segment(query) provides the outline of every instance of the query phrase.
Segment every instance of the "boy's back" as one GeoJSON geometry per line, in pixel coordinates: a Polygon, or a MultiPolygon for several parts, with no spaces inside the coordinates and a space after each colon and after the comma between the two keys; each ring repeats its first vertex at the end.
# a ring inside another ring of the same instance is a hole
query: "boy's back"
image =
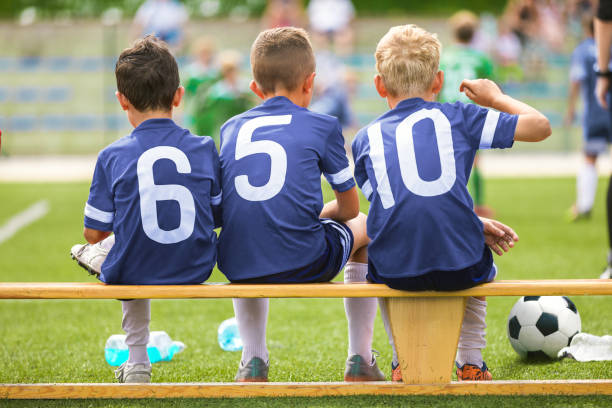
{"type": "Polygon", "coordinates": [[[263,104],[229,120],[221,130],[221,158],[223,199],[223,229],[219,238],[219,269],[232,280],[248,279],[297,269],[310,264],[325,252],[325,234],[319,218],[323,205],[321,187],[322,172],[336,191],[345,191],[355,186],[343,145],[344,140],[337,120],[329,116],[315,113],[294,104],[282,95],[267,100],[263,104]]]}
{"type": "Polygon", "coordinates": [[[353,144],[355,163],[355,176],[365,195],[372,204],[368,218],[368,234],[372,240],[369,246],[370,273],[378,277],[406,277],[419,276],[434,270],[459,270],[475,264],[483,257],[484,244],[482,223],[474,213],[472,200],[466,186],[476,151],[480,148],[507,148],[513,145],[517,117],[464,103],[445,104],[427,102],[420,98],[402,100],[393,110],[384,114],[358,133],[353,144]]]}
{"type": "Polygon", "coordinates": [[[176,125],[171,119],[151,119],[142,123],[128,136],[121,139],[104,149],[99,156],[85,213],[85,227],[115,232],[115,243],[102,267],[101,280],[107,283],[140,284],[177,284],[200,283],[208,278],[215,262],[215,249],[216,237],[211,204],[221,200],[220,196],[217,153],[212,139],[197,137],[176,125]]]}

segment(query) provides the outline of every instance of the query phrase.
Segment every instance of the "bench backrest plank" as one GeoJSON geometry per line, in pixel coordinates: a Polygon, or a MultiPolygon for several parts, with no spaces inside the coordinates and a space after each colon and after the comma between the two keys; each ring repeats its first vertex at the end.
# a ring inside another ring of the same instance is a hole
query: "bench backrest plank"
{"type": "Polygon", "coordinates": [[[412,292],[390,289],[386,285],[361,283],[345,284],[339,282],[312,284],[220,284],[209,283],[198,285],[107,285],[97,282],[10,282],[0,283],[0,299],[85,299],[182,298],[307,298],[370,297],[436,297],[459,296],[508,296],[541,295],[612,295],[612,280],[586,279],[566,279],[564,280],[505,280],[488,283],[466,290],[451,292],[412,292]]]}

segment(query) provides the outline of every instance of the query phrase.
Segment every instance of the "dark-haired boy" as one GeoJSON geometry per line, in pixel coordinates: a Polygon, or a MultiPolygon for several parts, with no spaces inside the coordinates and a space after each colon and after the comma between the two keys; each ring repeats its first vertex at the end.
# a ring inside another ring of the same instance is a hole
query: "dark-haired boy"
{"type": "MultiPolygon", "coordinates": [[[[132,133],[102,150],[98,157],[88,200],[85,207],[84,236],[89,244],[73,246],[71,253],[81,266],[98,275],[100,280],[109,284],[198,284],[209,277],[216,260],[216,236],[214,229],[220,218],[217,207],[221,200],[218,153],[211,138],[194,136],[188,130],[178,127],[172,120],[173,108],[180,104],[185,90],[180,86],[177,64],[166,44],[149,35],[122,52],[116,64],[117,98],[134,129],[132,133]]],[[[150,299],[122,300],[123,316],[122,326],[126,333],[126,340],[129,350],[129,360],[115,371],[119,382],[151,382],[151,367],[146,348],[149,336],[150,299]]]]}
{"type": "MultiPolygon", "coordinates": [[[[344,141],[338,119],[309,111],[307,107],[311,101],[315,68],[315,59],[306,31],[291,27],[265,30],[259,34],[251,49],[251,63],[254,79],[249,88],[263,100],[262,104],[227,121],[221,129],[221,158],[223,198],[223,227],[219,239],[219,268],[231,282],[248,283],[297,283],[326,282],[332,280],[345,265],[345,282],[364,282],[367,271],[367,253],[366,216],[359,212],[359,201],[344,145],[344,141]],[[321,185],[321,174],[325,174],[337,199],[323,206],[321,185]]],[[[234,307],[244,347],[236,381],[267,381],[269,364],[266,343],[266,328],[269,299],[234,299],[234,307]]],[[[375,299],[369,298],[344,299],[349,327],[349,355],[344,378],[348,381],[384,380],[371,350],[373,324],[377,307],[375,299]]]]}

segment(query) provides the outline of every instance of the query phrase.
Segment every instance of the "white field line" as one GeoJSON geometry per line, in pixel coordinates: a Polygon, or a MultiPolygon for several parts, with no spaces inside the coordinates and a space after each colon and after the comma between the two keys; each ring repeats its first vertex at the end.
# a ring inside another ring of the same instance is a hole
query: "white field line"
{"type": "Polygon", "coordinates": [[[0,226],[0,244],[8,240],[20,230],[45,216],[49,211],[49,204],[47,200],[41,200],[32,205],[25,210],[10,218],[4,225],[0,226]]]}

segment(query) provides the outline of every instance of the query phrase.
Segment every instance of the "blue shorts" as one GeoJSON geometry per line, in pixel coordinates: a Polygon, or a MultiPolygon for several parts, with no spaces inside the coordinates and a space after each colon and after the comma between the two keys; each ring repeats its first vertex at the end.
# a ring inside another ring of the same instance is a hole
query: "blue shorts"
{"type": "Polygon", "coordinates": [[[354,243],[354,238],[351,230],[345,224],[334,221],[330,219],[320,219],[325,232],[326,247],[324,253],[314,262],[304,267],[272,275],[248,279],[231,281],[234,283],[307,283],[328,282],[335,278],[342,269],[348,260],[354,243]]]}
{"type": "Polygon", "coordinates": [[[374,270],[375,279],[372,274],[373,266],[370,262],[369,267],[368,279],[373,282],[378,283],[383,283],[394,289],[410,291],[424,291],[428,290],[443,291],[453,291],[466,289],[494,280],[497,273],[497,268],[493,261],[491,250],[485,246],[481,260],[477,263],[467,268],[461,270],[445,271],[432,271],[422,275],[418,276],[402,278],[392,278],[380,277],[374,270]]]}

